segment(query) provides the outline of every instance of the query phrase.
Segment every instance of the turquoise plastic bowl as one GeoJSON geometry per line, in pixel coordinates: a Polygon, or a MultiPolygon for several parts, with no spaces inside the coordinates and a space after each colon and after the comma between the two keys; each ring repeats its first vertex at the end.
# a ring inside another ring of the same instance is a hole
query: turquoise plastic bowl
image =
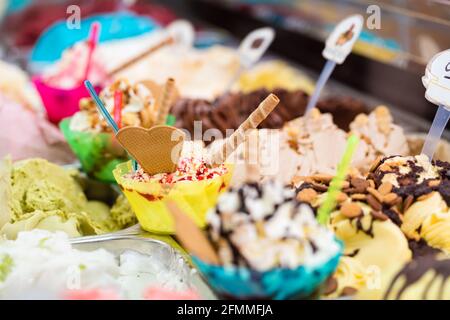
{"type": "Polygon", "coordinates": [[[66,21],[59,21],[52,25],[45,31],[41,35],[32,50],[30,58],[30,64],[41,66],[54,63],[61,58],[63,51],[72,46],[77,42],[88,38],[90,27],[93,22],[99,22],[101,26],[100,42],[129,38],[153,31],[161,27],[156,22],[148,17],[140,16],[131,13],[123,12],[118,12],[91,16],[81,21],[80,29],[68,29],[66,25],[66,21]]]}
{"type": "Polygon", "coordinates": [[[243,267],[226,267],[208,264],[193,256],[192,258],[194,263],[206,279],[212,288],[219,296],[240,299],[273,299],[277,300],[288,299],[304,299],[310,297],[319,286],[336,270],[342,251],[343,246],[341,242],[336,240],[339,244],[341,249],[335,256],[322,265],[314,268],[300,266],[295,269],[279,268],[264,272],[259,272],[243,267]]]}

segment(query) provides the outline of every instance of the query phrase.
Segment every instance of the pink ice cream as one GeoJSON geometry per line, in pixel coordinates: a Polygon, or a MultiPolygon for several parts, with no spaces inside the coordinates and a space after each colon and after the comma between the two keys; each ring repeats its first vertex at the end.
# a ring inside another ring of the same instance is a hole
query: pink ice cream
{"type": "Polygon", "coordinates": [[[14,102],[0,94],[0,158],[10,154],[14,160],[38,157],[47,159],[58,164],[65,164],[73,162],[75,158],[62,135],[58,129],[47,121],[44,116],[21,105],[14,102]]]}
{"type": "Polygon", "coordinates": [[[90,95],[84,86],[84,80],[90,80],[98,93],[107,82],[107,73],[97,49],[92,51],[89,43],[84,41],[76,44],[71,48],[65,51],[60,61],[50,68],[41,76],[37,76],[33,78],[33,82],[40,95],[48,115],[48,119],[53,123],[57,124],[63,119],[71,116],[79,110],[79,100],[90,95]],[[90,56],[90,63],[88,69],[88,62],[90,56]]]}
{"type": "Polygon", "coordinates": [[[95,289],[91,289],[89,290],[70,290],[68,291],[63,295],[63,299],[68,300],[119,300],[119,296],[116,292],[112,290],[95,289]]]}
{"type": "Polygon", "coordinates": [[[192,290],[182,291],[175,291],[162,288],[154,287],[150,287],[145,290],[144,295],[144,299],[149,300],[199,300],[200,296],[196,292],[192,290]]]}
{"type": "MultiPolygon", "coordinates": [[[[65,89],[70,89],[83,84],[87,62],[89,54],[89,47],[87,42],[83,41],[75,44],[72,48],[66,50],[60,60],[43,74],[43,79],[46,84],[55,87],[65,89]]],[[[95,50],[92,55],[91,65],[89,71],[88,78],[93,85],[103,86],[107,80],[107,72],[98,50],[95,50]]]]}

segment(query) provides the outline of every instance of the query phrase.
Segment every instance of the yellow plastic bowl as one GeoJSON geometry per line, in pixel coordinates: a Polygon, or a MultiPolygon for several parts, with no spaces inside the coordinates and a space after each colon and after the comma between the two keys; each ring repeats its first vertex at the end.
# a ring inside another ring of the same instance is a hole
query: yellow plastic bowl
{"type": "Polygon", "coordinates": [[[174,184],[169,190],[163,189],[162,185],[157,182],[140,182],[125,178],[124,175],[131,172],[131,162],[128,162],[117,165],[113,172],[115,178],[131,205],[143,229],[150,232],[164,234],[175,234],[175,229],[171,214],[167,211],[166,204],[166,200],[172,200],[200,227],[205,227],[207,211],[216,204],[219,194],[227,189],[231,180],[233,167],[230,165],[226,165],[228,171],[223,176],[208,180],[198,181],[181,181],[174,184]]]}

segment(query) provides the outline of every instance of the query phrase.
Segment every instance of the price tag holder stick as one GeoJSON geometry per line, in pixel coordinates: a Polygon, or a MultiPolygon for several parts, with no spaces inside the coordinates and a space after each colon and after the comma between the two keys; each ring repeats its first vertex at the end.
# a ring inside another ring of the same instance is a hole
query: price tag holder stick
{"type": "Polygon", "coordinates": [[[237,72],[233,77],[230,82],[227,86],[226,91],[229,91],[233,85],[240,77],[242,73],[250,68],[257,62],[258,62],[267,50],[273,41],[275,36],[275,32],[272,28],[268,27],[264,27],[255,30],[249,33],[242,41],[238,49],[238,52],[240,60],[240,64],[239,68],[237,72]]]}
{"type": "Polygon", "coordinates": [[[425,98],[432,103],[439,106],[427,136],[421,153],[424,154],[431,160],[432,160],[442,135],[450,118],[450,49],[448,49],[435,55],[430,61],[426,67],[425,74],[422,78],[423,85],[426,89],[425,98]]]}
{"type": "Polygon", "coordinates": [[[353,46],[362,30],[364,20],[361,15],[353,15],[348,17],[339,23],[327,39],[325,47],[322,54],[327,61],[320,75],[315,87],[315,90],[308,103],[305,113],[306,116],[316,105],[319,99],[321,93],[337,64],[342,64],[345,60],[352,50],[353,46]]]}
{"type": "Polygon", "coordinates": [[[442,134],[447,124],[450,117],[450,111],[440,104],[439,106],[427,136],[422,150],[422,154],[425,154],[430,160],[433,159],[434,154],[436,150],[442,134]]]}
{"type": "Polygon", "coordinates": [[[336,62],[329,60],[328,59],[320,75],[315,87],[315,90],[308,103],[305,114],[309,114],[307,113],[316,106],[322,90],[325,86],[336,66],[336,62]]]}

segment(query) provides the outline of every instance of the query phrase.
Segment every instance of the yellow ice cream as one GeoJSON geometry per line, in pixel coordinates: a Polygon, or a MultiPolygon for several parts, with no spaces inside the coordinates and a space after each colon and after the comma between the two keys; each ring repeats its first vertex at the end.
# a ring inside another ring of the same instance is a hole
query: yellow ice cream
{"type": "Polygon", "coordinates": [[[401,229],[407,237],[416,241],[423,239],[428,245],[446,252],[450,252],[450,210],[446,201],[449,187],[448,180],[448,163],[438,162],[430,162],[427,156],[423,155],[411,157],[396,157],[385,159],[373,173],[374,177],[381,183],[389,182],[398,189],[395,192],[399,193],[404,199],[409,198],[410,205],[402,207],[403,213],[403,218],[401,229]]]}
{"type": "Polygon", "coordinates": [[[417,241],[423,239],[431,246],[443,250],[448,253],[450,252],[450,211],[446,203],[439,192],[432,192],[423,199],[416,202],[404,213],[404,221],[402,225],[402,230],[408,237],[417,241]]]}
{"type": "Polygon", "coordinates": [[[245,93],[253,91],[261,88],[265,88],[269,90],[272,90],[276,88],[282,88],[293,91],[296,90],[302,90],[309,94],[312,94],[314,90],[314,83],[306,76],[302,74],[297,70],[282,61],[276,60],[263,62],[251,69],[243,73],[242,74],[238,81],[237,89],[245,93]]]}
{"type": "Polygon", "coordinates": [[[450,282],[447,281],[450,274],[450,260],[448,256],[442,255],[437,256],[431,255],[419,257],[406,265],[392,278],[392,281],[386,291],[384,297],[386,299],[419,300],[434,300],[438,299],[445,300],[450,300],[450,282]]]}
{"type": "MultiPolygon", "coordinates": [[[[425,260],[440,250],[447,255],[450,251],[450,211],[448,203],[450,194],[450,164],[443,162],[431,162],[425,155],[404,157],[398,156],[378,160],[373,164],[367,177],[361,178],[354,176],[349,176],[337,200],[337,210],[330,215],[329,225],[344,244],[344,254],[352,259],[343,260],[335,276],[340,291],[345,284],[357,290],[356,299],[381,299],[389,289],[389,298],[421,299],[423,293],[429,298],[438,297],[442,278],[447,279],[450,274],[450,259],[446,262],[425,260]],[[410,273],[416,270],[421,265],[418,276],[410,273]],[[424,245],[430,246],[439,250],[433,250],[424,245]],[[403,293],[403,284],[407,285],[403,293]],[[431,268],[436,272],[428,272],[431,268]]],[[[316,208],[320,207],[332,177],[325,175],[315,175],[306,177],[298,177],[298,199],[309,203],[316,208]]],[[[442,291],[445,298],[448,289],[443,286],[442,291]]]]}
{"type": "Polygon", "coordinates": [[[358,291],[362,290],[363,288],[367,286],[368,279],[368,275],[365,268],[360,261],[352,257],[344,256],[340,259],[338,267],[333,276],[337,282],[337,289],[326,297],[332,298],[336,298],[342,296],[344,288],[348,287],[356,289],[358,291]]]}
{"type": "Polygon", "coordinates": [[[368,299],[380,299],[383,292],[392,276],[403,264],[411,259],[411,252],[409,249],[407,240],[399,228],[390,220],[383,221],[374,219],[370,213],[371,209],[367,204],[358,202],[364,214],[361,217],[350,219],[345,216],[339,211],[332,213],[330,221],[330,226],[335,232],[337,237],[344,242],[344,254],[353,256],[364,268],[366,273],[373,273],[372,277],[376,278],[372,281],[373,285],[362,287],[357,294],[357,298],[368,299]]]}

